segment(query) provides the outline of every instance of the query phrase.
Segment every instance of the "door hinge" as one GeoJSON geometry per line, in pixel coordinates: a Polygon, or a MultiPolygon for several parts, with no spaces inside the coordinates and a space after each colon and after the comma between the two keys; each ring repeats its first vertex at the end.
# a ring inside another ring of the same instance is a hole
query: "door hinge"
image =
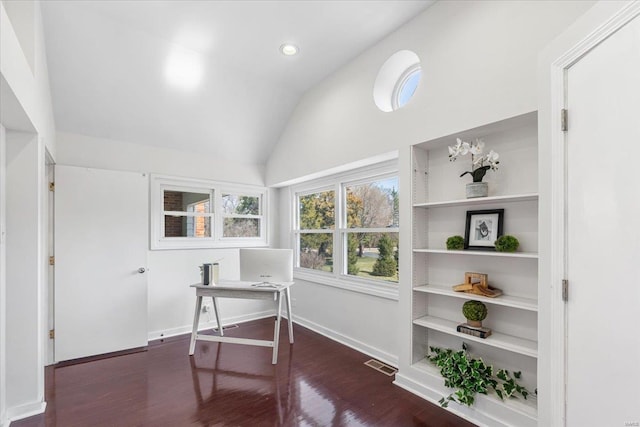
{"type": "Polygon", "coordinates": [[[50,256],[49,259],[49,265],[51,266],[55,265],[55,256],[50,256]]]}
{"type": "Polygon", "coordinates": [[[55,337],[55,331],[56,330],[52,329],[50,330],[49,331],[49,339],[54,339],[55,337]]]}
{"type": "Polygon", "coordinates": [[[562,109],[561,112],[561,130],[565,132],[568,131],[568,110],[566,109],[562,109]]]}
{"type": "Polygon", "coordinates": [[[568,287],[569,283],[567,279],[563,279],[562,282],[562,298],[564,302],[567,302],[568,300],[568,291],[569,293],[568,287]]]}
{"type": "Polygon", "coordinates": [[[54,192],[55,190],[55,182],[50,182],[49,185],[49,191],[54,192]]]}

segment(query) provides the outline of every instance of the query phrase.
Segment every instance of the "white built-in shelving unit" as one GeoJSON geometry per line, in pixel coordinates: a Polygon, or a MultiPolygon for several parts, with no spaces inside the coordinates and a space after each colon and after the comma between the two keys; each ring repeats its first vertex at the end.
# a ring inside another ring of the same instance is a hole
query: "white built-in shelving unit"
{"type": "MultiPolygon", "coordinates": [[[[401,265],[411,271],[401,270],[401,310],[410,312],[403,317],[404,350],[401,354],[396,384],[434,401],[450,393],[437,369],[426,358],[430,346],[458,349],[465,343],[470,353],[499,368],[522,372],[521,382],[532,392],[537,388],[538,240],[537,112],[526,114],[414,145],[405,154],[404,167],[411,165],[411,171],[403,176],[411,181],[411,196],[404,209],[403,224],[411,223],[411,237],[402,241],[403,253],[411,259],[401,265]],[[521,245],[516,253],[501,253],[493,251],[447,250],[445,246],[447,237],[465,234],[466,211],[504,209],[503,233],[517,236],[521,245]],[[489,171],[484,180],[489,183],[489,197],[465,199],[465,184],[471,180],[468,176],[460,178],[461,173],[471,168],[471,156],[460,157],[454,162],[449,162],[447,146],[455,144],[457,138],[468,140],[482,137],[488,149],[500,153],[499,171],[489,171]],[[456,325],[465,322],[461,309],[464,302],[471,299],[485,302],[489,312],[482,325],[492,329],[492,335],[483,339],[456,332],[456,325]],[[495,299],[453,291],[451,286],[464,282],[464,272],[488,273],[490,286],[503,290],[503,294],[495,299]]],[[[533,426],[537,424],[536,398],[502,401],[496,395],[478,396],[475,406],[470,408],[451,404],[449,409],[479,424],[533,426]]]]}

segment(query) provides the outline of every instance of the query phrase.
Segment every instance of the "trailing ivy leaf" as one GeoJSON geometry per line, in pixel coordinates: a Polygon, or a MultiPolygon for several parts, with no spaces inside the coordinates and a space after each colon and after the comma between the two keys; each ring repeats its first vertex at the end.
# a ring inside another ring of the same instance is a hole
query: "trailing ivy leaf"
{"type": "Polygon", "coordinates": [[[521,377],[521,371],[516,371],[518,372],[514,372],[513,374],[516,379],[520,379],[521,377]]]}

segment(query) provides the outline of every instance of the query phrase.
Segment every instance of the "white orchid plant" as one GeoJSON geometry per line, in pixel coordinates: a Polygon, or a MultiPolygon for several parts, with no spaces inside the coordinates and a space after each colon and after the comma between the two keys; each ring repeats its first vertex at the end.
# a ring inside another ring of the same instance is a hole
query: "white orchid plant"
{"type": "Polygon", "coordinates": [[[497,170],[499,154],[492,150],[488,154],[483,154],[485,144],[482,139],[476,139],[471,142],[466,142],[457,137],[457,141],[456,145],[448,147],[449,151],[449,161],[455,161],[459,156],[463,156],[470,153],[472,157],[472,170],[465,172],[459,176],[461,177],[467,174],[472,176],[474,182],[481,182],[488,170],[497,170]]]}

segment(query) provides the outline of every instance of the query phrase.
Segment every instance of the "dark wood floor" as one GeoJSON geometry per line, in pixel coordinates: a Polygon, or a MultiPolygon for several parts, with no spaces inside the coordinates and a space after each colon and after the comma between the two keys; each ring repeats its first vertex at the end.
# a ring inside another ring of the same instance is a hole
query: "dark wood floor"
{"type": "MultiPolygon", "coordinates": [[[[46,373],[47,413],[12,423],[12,427],[43,426],[248,426],[470,426],[471,424],[392,384],[392,378],[363,365],[369,357],[299,326],[295,327],[295,344],[290,346],[286,338],[286,325],[282,324],[279,363],[271,366],[271,351],[267,348],[205,342],[197,342],[195,356],[188,357],[189,336],[182,336],[150,343],[147,351],[58,368],[48,367],[46,373]]],[[[239,328],[226,330],[226,335],[269,339],[273,332],[273,319],[264,319],[243,324],[239,328]]]]}

